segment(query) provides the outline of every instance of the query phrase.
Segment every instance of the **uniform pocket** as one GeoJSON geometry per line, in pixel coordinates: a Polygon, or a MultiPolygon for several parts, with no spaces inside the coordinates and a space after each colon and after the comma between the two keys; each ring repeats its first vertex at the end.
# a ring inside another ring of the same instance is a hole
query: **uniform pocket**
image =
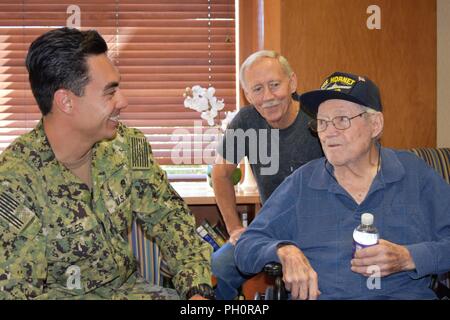
{"type": "Polygon", "coordinates": [[[91,216],[88,216],[73,223],[61,226],[54,232],[54,236],[50,241],[50,253],[49,258],[60,262],[75,263],[79,260],[91,256],[103,248],[106,243],[103,237],[98,223],[95,217],[91,216]]]}
{"type": "Polygon", "coordinates": [[[34,215],[23,229],[20,234],[25,237],[30,240],[36,239],[35,238],[41,230],[42,228],[42,224],[38,217],[34,215]]]}
{"type": "Polygon", "coordinates": [[[117,268],[113,252],[109,247],[109,243],[105,238],[102,228],[99,224],[94,216],[88,216],[73,223],[60,227],[59,230],[54,230],[47,246],[47,256],[49,264],[48,275],[48,286],[56,286],[62,290],[69,290],[73,294],[80,294],[88,292],[96,288],[101,284],[109,281],[116,276],[115,269],[117,268]],[[77,282],[70,284],[72,280],[79,279],[80,288],[77,287],[77,282]],[[80,289],[78,291],[72,288],[80,289]]]}

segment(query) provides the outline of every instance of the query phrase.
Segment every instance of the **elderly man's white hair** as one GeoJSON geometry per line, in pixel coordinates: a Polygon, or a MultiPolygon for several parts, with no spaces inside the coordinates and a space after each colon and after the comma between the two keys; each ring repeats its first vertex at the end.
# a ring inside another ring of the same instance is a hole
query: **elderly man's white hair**
{"type": "Polygon", "coordinates": [[[277,59],[281,66],[283,70],[288,77],[292,75],[293,71],[289,63],[285,57],[275,51],[267,50],[262,50],[254,53],[249,56],[244,62],[241,66],[240,71],[240,82],[243,88],[246,89],[245,76],[245,71],[258,60],[264,58],[270,58],[277,59]]]}
{"type": "MultiPolygon", "coordinates": [[[[382,114],[382,112],[375,110],[374,109],[363,105],[359,105],[359,107],[362,112],[366,112],[369,115],[378,114],[382,114]]],[[[379,134],[374,138],[374,140],[376,143],[380,143],[381,137],[383,133],[383,130],[381,130],[379,134]]]]}

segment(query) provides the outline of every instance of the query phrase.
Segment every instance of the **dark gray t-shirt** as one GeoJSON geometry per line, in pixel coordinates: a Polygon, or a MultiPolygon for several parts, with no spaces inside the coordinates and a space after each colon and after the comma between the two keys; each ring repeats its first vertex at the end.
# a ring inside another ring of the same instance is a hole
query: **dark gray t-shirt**
{"type": "Polygon", "coordinates": [[[253,106],[247,106],[240,110],[229,125],[217,151],[227,161],[238,164],[244,156],[248,157],[257,183],[262,202],[264,203],[285,178],[298,168],[309,161],[323,156],[319,140],[308,128],[308,123],[312,118],[301,108],[293,125],[283,129],[273,129],[253,106]]]}

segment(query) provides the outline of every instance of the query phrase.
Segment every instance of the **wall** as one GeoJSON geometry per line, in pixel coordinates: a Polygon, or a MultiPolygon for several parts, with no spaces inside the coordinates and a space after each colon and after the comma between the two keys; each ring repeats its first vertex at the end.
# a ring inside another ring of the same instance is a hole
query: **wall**
{"type": "Polygon", "coordinates": [[[450,92],[449,88],[450,84],[450,6],[450,0],[438,0],[437,3],[437,85],[437,146],[442,147],[450,147],[450,92]]]}
{"type": "Polygon", "coordinates": [[[436,105],[437,101],[436,66],[436,0],[430,0],[300,0],[264,0],[264,29],[258,31],[263,34],[264,48],[278,50],[288,58],[299,79],[299,92],[316,89],[325,77],[336,70],[347,71],[368,76],[378,84],[382,93],[385,119],[385,128],[382,141],[385,146],[400,148],[408,148],[420,146],[436,147],[436,105]],[[381,30],[369,30],[365,24],[369,16],[366,9],[371,5],[378,5],[381,10],[381,30]]]}

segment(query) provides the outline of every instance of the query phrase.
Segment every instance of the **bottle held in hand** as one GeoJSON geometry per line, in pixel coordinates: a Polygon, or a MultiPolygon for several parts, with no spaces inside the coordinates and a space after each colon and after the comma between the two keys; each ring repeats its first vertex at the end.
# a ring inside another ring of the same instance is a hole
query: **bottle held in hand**
{"type": "Polygon", "coordinates": [[[353,233],[353,244],[352,257],[353,259],[356,251],[364,248],[378,244],[379,236],[378,230],[376,228],[373,224],[374,222],[374,216],[369,213],[365,213],[361,215],[361,224],[357,227],[355,229],[353,233]]]}

